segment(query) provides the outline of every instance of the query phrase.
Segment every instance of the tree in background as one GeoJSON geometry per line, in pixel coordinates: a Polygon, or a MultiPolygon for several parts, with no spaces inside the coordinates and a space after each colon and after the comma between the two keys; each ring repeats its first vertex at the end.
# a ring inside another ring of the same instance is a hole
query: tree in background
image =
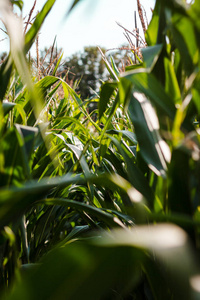
{"type": "MultiPolygon", "coordinates": [[[[70,83],[75,83],[76,89],[79,94],[80,94],[82,99],[86,99],[91,97],[94,93],[94,91],[97,91],[100,85],[100,81],[104,81],[108,79],[108,74],[106,71],[105,65],[103,61],[100,53],[97,47],[91,46],[84,48],[83,52],[79,52],[74,54],[66,59],[64,66],[67,71],[67,75],[66,80],[70,83]]],[[[105,49],[102,50],[105,51],[105,49]]]]}

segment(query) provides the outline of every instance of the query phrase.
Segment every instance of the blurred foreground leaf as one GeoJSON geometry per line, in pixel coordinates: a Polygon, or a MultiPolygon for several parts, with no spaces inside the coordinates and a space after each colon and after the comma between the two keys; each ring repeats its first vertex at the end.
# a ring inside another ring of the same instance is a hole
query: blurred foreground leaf
{"type": "Polygon", "coordinates": [[[164,225],[140,226],[130,231],[122,230],[118,230],[107,233],[99,233],[100,236],[87,241],[74,242],[60,248],[54,250],[47,254],[34,269],[27,269],[26,276],[22,276],[21,282],[15,285],[11,293],[5,300],[18,299],[26,300],[47,299],[112,299],[125,298],[128,294],[137,297],[137,288],[145,276],[148,280],[149,288],[156,299],[181,299],[185,300],[192,299],[193,290],[189,280],[197,276],[198,269],[195,263],[192,249],[191,248],[187,236],[183,230],[173,225],[164,225]]]}

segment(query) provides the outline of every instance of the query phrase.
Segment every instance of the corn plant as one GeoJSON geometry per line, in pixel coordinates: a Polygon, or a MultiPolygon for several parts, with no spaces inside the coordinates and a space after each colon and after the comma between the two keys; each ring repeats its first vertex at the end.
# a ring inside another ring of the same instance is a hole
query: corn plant
{"type": "MultiPolygon", "coordinates": [[[[113,60],[109,61],[102,52],[103,59],[112,79],[102,84],[99,92],[89,99],[83,99],[66,83],[65,79],[55,76],[61,56],[51,74],[40,79],[31,77],[26,55],[36,38],[39,30],[55,1],[48,0],[25,35],[20,18],[15,17],[7,1],[2,2],[1,11],[11,42],[10,53],[0,69],[0,213],[0,282],[2,299],[199,299],[199,184],[199,38],[199,1],[188,4],[183,1],[156,1],[152,19],[145,33],[147,47],[141,49],[142,57],[137,65],[131,64],[124,73],[120,74],[113,60]],[[88,109],[91,101],[98,103],[98,109],[90,113],[88,109]],[[58,96],[59,88],[63,88],[63,97],[58,96]]],[[[21,8],[23,1],[10,1],[21,8]]],[[[70,11],[80,2],[74,1],[70,11]]]]}

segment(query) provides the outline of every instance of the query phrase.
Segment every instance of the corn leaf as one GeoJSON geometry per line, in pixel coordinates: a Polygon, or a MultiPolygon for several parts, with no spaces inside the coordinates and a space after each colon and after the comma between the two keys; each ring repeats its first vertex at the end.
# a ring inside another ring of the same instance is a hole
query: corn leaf
{"type": "Polygon", "coordinates": [[[134,92],[130,102],[128,111],[130,118],[134,125],[135,131],[140,148],[141,154],[151,170],[155,172],[159,176],[166,176],[166,172],[167,168],[166,161],[170,162],[170,155],[171,157],[170,151],[167,145],[164,141],[160,136],[159,131],[159,123],[157,117],[153,108],[147,98],[142,94],[134,92]]]}
{"type": "Polygon", "coordinates": [[[27,53],[30,49],[34,42],[45,19],[49,13],[53,6],[56,0],[47,0],[42,9],[38,14],[33,24],[29,30],[26,34],[25,39],[25,53],[27,53]]]}

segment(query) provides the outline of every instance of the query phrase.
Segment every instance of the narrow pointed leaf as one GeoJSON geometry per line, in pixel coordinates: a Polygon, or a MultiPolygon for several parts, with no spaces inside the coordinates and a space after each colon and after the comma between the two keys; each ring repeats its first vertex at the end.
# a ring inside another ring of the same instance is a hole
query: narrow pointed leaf
{"type": "Polygon", "coordinates": [[[5,94],[9,84],[11,74],[13,69],[13,65],[12,60],[10,56],[10,54],[7,59],[4,61],[0,67],[0,101],[3,101],[5,94]]]}
{"type": "Polygon", "coordinates": [[[82,212],[84,212],[88,213],[88,214],[96,217],[101,221],[105,222],[107,225],[116,227],[123,227],[123,223],[122,223],[111,214],[100,209],[89,205],[72,200],[57,198],[53,199],[47,199],[40,202],[41,203],[48,205],[58,205],[70,207],[78,210],[82,212]]]}
{"type": "Polygon", "coordinates": [[[135,188],[148,200],[151,205],[153,204],[153,202],[154,196],[152,191],[148,184],[147,180],[146,179],[139,168],[137,166],[134,161],[134,158],[131,159],[124,149],[123,149],[118,141],[114,138],[110,136],[111,137],[109,137],[116,146],[118,149],[118,150],[123,157],[126,164],[128,176],[128,178],[130,182],[133,186],[135,188]]]}
{"type": "Polygon", "coordinates": [[[103,115],[103,114],[106,110],[109,102],[110,101],[110,97],[114,94],[113,93],[117,86],[117,83],[104,83],[101,88],[99,104],[98,103],[99,111],[99,118],[100,120],[103,115]]]}
{"type": "Polygon", "coordinates": [[[30,49],[33,44],[38,33],[45,19],[49,13],[53,6],[56,0],[47,0],[42,9],[38,14],[33,24],[29,30],[26,34],[25,39],[25,53],[27,53],[30,49]]]}
{"type": "Polygon", "coordinates": [[[74,9],[76,5],[82,1],[83,0],[75,0],[72,2],[72,6],[71,4],[69,11],[68,9],[67,15],[74,9]]]}

